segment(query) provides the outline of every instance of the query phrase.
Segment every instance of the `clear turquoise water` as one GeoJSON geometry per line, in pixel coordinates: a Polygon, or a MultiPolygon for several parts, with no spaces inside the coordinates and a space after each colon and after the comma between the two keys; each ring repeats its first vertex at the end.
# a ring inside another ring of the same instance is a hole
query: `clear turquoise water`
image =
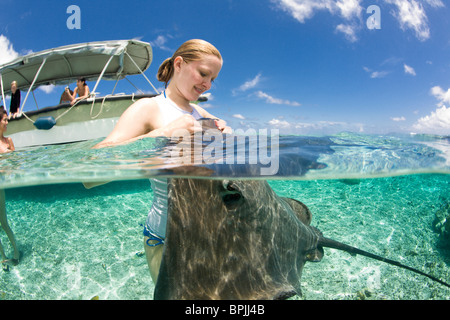
{"type": "MultiPolygon", "coordinates": [[[[140,144],[110,150],[94,151],[89,148],[96,142],[90,141],[71,145],[43,147],[20,151],[0,159],[2,167],[1,181],[6,189],[6,207],[10,225],[14,231],[22,254],[20,265],[10,268],[9,272],[0,271],[0,299],[90,299],[96,296],[103,300],[122,299],[152,299],[154,288],[143,253],[142,230],[153,196],[148,179],[149,170],[135,169],[149,163],[141,160],[153,154],[155,144],[147,141],[147,150],[140,144]],[[78,181],[115,178],[121,180],[88,190],[78,181]]],[[[313,225],[319,228],[326,236],[387,257],[427,272],[450,282],[450,248],[433,228],[436,213],[443,210],[450,201],[450,177],[446,155],[448,144],[445,140],[426,139],[417,143],[402,139],[392,139],[381,142],[380,137],[359,137],[339,136],[340,140],[358,142],[357,147],[336,146],[334,154],[322,154],[319,159],[328,165],[316,179],[312,174],[284,177],[269,181],[273,189],[281,196],[296,198],[306,203],[313,213],[313,225]],[[371,170],[366,176],[362,170],[371,170]]],[[[428,279],[405,270],[363,257],[350,255],[333,249],[325,249],[325,257],[320,263],[307,263],[302,276],[303,299],[360,299],[363,291],[366,299],[450,299],[450,290],[428,279]]],[[[0,231],[0,238],[8,254],[12,254],[6,236],[0,231]]]]}

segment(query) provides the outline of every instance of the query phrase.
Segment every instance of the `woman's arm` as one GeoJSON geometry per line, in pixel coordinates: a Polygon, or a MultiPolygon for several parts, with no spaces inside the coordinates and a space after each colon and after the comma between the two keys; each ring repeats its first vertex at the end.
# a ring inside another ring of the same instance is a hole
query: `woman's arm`
{"type": "Polygon", "coordinates": [[[152,130],[154,125],[159,119],[159,111],[155,102],[150,98],[143,98],[134,103],[122,114],[112,132],[101,142],[93,148],[99,148],[117,145],[135,140],[139,137],[146,134],[152,130]],[[151,112],[155,113],[153,117],[151,116],[151,112]]]}
{"type": "Polygon", "coordinates": [[[68,97],[70,98],[71,102],[75,99],[77,92],[78,88],[76,87],[73,92],[73,95],[71,94],[69,89],[67,88],[65,89],[65,93],[66,92],[68,97]]]}
{"type": "Polygon", "coordinates": [[[157,103],[151,98],[144,98],[137,101],[128,108],[122,115],[112,132],[101,142],[93,148],[99,148],[128,143],[141,139],[149,137],[158,137],[162,136],[171,137],[174,132],[179,129],[185,129],[192,133],[197,131],[201,131],[201,125],[190,115],[184,115],[163,127],[163,121],[157,103]]]}
{"type": "Polygon", "coordinates": [[[72,97],[71,105],[75,104],[78,101],[80,101],[89,97],[90,93],[89,87],[86,84],[85,86],[84,95],[77,97],[76,96],[78,92],[78,88],[76,88],[74,89],[74,93],[72,97]]]}
{"type": "Polygon", "coordinates": [[[85,84],[84,89],[84,95],[79,97],[78,100],[81,100],[86,98],[89,97],[90,93],[90,90],[87,84],[86,86],[85,84]]]}
{"type": "Polygon", "coordinates": [[[15,148],[12,138],[8,137],[7,140],[9,145],[8,149],[11,151],[15,151],[15,148]]]}

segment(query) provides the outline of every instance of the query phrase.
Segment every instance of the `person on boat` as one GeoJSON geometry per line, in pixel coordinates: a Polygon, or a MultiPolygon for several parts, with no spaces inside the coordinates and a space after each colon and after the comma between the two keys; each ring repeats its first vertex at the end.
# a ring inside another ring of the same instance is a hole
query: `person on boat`
{"type": "Polygon", "coordinates": [[[88,98],[90,94],[90,91],[88,86],[84,77],[81,77],[77,79],[77,85],[72,94],[67,86],[65,92],[70,98],[70,104],[73,105],[79,101],[88,98]],[[78,93],[78,98],[77,96],[78,93]]]}
{"type": "Polygon", "coordinates": [[[60,98],[60,100],[59,104],[66,103],[70,103],[72,101],[73,91],[68,87],[66,87],[60,98]]]}
{"type": "MultiPolygon", "coordinates": [[[[192,133],[201,131],[201,126],[197,120],[201,118],[214,118],[217,128],[224,133],[231,133],[231,128],[227,126],[225,121],[218,119],[199,106],[190,102],[195,101],[205,92],[211,88],[213,82],[217,77],[222,67],[223,62],[220,52],[211,44],[203,40],[194,39],[183,43],[171,57],[167,59],[160,65],[157,75],[158,80],[165,83],[165,92],[153,98],[142,98],[130,106],[122,115],[112,132],[101,142],[94,147],[99,148],[121,144],[149,137],[165,136],[170,138],[177,129],[184,129],[192,133]]],[[[167,220],[168,196],[167,179],[150,179],[154,195],[153,203],[147,218],[144,230],[144,244],[146,256],[152,279],[156,283],[162,256],[167,220]]],[[[85,184],[87,188],[92,187],[85,184]]]]}
{"type": "Polygon", "coordinates": [[[21,94],[20,91],[17,86],[17,82],[13,81],[11,84],[11,94],[10,107],[10,111],[9,118],[15,118],[19,115],[20,111],[21,94]]]}
{"type": "MultiPolygon", "coordinates": [[[[0,253],[2,261],[1,262],[3,270],[8,271],[9,269],[9,265],[17,265],[19,262],[19,258],[20,254],[17,246],[14,234],[7,221],[6,208],[5,193],[4,189],[0,189],[0,224],[2,228],[5,232],[13,248],[14,252],[14,259],[8,259],[4,251],[1,241],[0,242],[0,253]]],[[[13,152],[15,148],[11,138],[4,137],[4,133],[6,132],[8,121],[7,113],[3,106],[0,109],[0,115],[1,119],[0,124],[0,153],[13,152]]]]}

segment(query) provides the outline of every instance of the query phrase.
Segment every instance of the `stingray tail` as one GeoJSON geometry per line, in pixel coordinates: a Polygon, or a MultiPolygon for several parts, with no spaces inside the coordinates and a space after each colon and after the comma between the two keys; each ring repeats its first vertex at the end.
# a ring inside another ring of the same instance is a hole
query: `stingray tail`
{"type": "Polygon", "coordinates": [[[450,284],[447,283],[433,276],[416,269],[403,264],[397,261],[385,258],[375,254],[344,244],[328,238],[321,237],[318,244],[319,246],[332,248],[345,251],[351,254],[357,254],[371,258],[406,269],[424,276],[445,286],[450,288],[450,284]]]}

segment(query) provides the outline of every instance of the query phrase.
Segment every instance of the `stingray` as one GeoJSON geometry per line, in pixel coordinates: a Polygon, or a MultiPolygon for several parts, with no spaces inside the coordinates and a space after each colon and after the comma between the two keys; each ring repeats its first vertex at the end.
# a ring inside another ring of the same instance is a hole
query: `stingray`
{"type": "Polygon", "coordinates": [[[415,272],[449,287],[447,283],[423,272],[400,263],[341,243],[324,237],[320,231],[311,225],[312,215],[307,206],[298,200],[279,197],[264,180],[234,180],[173,178],[169,182],[169,202],[166,238],[160,270],[154,293],[154,299],[282,299],[301,294],[301,276],[303,267],[307,261],[319,262],[324,254],[324,247],[334,248],[376,259],[415,272]]]}

